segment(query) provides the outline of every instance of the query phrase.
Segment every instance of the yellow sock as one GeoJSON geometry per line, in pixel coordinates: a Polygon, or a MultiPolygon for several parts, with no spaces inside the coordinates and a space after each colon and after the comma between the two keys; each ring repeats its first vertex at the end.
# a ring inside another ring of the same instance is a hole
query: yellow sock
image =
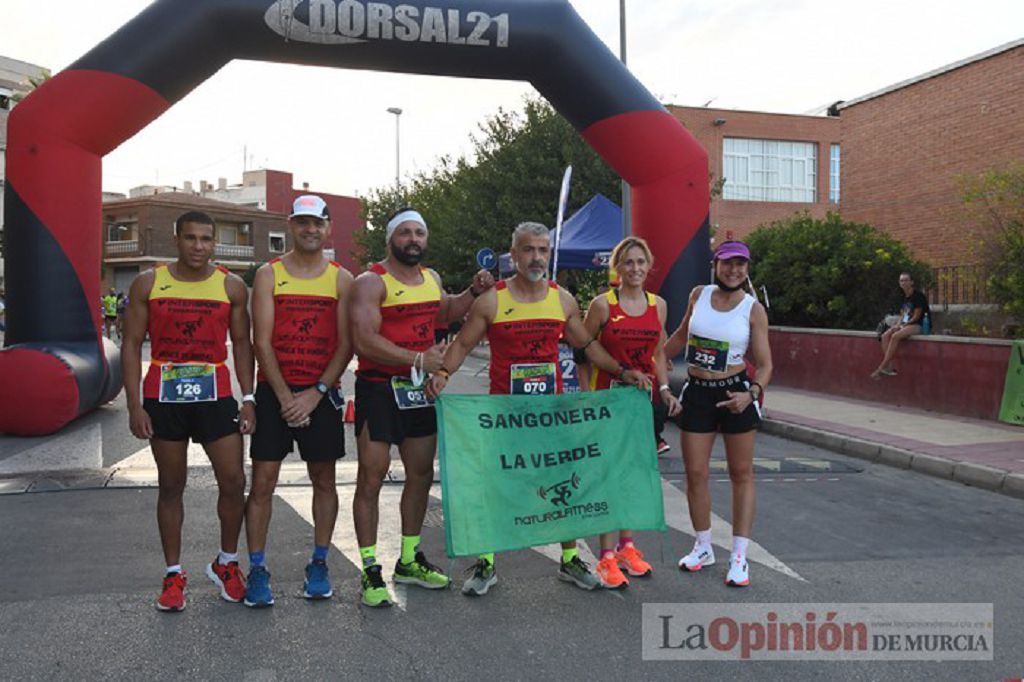
{"type": "Polygon", "coordinates": [[[408,565],[414,561],[416,552],[420,542],[421,536],[410,536],[402,535],[400,563],[408,565]]]}
{"type": "Polygon", "coordinates": [[[373,546],[361,547],[360,546],[359,551],[364,569],[377,563],[376,561],[375,552],[376,548],[374,544],[373,546]]]}
{"type": "Polygon", "coordinates": [[[562,564],[568,563],[574,558],[578,555],[578,549],[575,547],[573,547],[568,549],[564,548],[562,550],[562,564]]]}
{"type": "Polygon", "coordinates": [[[483,553],[477,556],[480,559],[486,561],[493,566],[495,559],[495,555],[492,551],[491,553],[483,553]]]}

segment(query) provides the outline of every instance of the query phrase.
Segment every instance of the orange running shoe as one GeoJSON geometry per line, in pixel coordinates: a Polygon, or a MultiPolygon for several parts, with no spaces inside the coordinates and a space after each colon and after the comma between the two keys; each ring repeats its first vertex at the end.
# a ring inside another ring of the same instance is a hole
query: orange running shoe
{"type": "Polygon", "coordinates": [[[222,598],[229,602],[236,603],[242,601],[246,593],[245,580],[237,561],[221,564],[216,559],[207,566],[206,571],[207,575],[220,590],[222,598]]]}
{"type": "Polygon", "coordinates": [[[164,611],[176,612],[181,611],[185,608],[186,602],[184,593],[187,583],[187,577],[184,572],[167,574],[163,581],[163,585],[162,592],[157,602],[156,606],[159,610],[164,611]]]}
{"type": "Polygon", "coordinates": [[[602,558],[598,563],[596,569],[596,573],[602,585],[605,589],[621,589],[628,586],[628,580],[622,572],[613,554],[602,558]]]}
{"type": "Polygon", "coordinates": [[[643,559],[643,553],[632,544],[628,544],[620,551],[616,552],[615,558],[618,562],[626,571],[630,576],[639,577],[649,577],[652,573],[652,568],[650,564],[643,559]]]}

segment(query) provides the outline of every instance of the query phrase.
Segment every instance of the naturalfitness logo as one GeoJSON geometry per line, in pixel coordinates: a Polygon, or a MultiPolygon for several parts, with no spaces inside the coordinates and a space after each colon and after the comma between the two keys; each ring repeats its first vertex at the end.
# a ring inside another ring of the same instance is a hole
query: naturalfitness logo
{"type": "Polygon", "coordinates": [[[271,5],[265,15],[265,22],[274,32],[289,40],[301,42],[338,45],[363,43],[369,40],[390,40],[457,45],[506,48],[509,44],[510,22],[508,13],[493,16],[481,11],[466,11],[457,8],[417,7],[411,5],[349,0],[279,0],[271,5]]]}
{"type": "Polygon", "coordinates": [[[980,660],[993,660],[993,604],[949,604],[643,604],[642,643],[644,660],[980,660]]]}

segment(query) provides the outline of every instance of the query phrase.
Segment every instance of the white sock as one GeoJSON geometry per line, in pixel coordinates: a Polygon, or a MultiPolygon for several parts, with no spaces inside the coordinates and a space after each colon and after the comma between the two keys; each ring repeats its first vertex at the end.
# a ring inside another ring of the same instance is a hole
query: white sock
{"type": "Polygon", "coordinates": [[[734,536],[732,553],[734,557],[745,558],[748,545],[750,541],[749,539],[741,536],[734,536]]]}
{"type": "Polygon", "coordinates": [[[166,574],[178,573],[182,573],[182,567],[179,563],[174,565],[170,565],[166,567],[166,574]]]}
{"type": "Polygon", "coordinates": [[[217,561],[218,564],[222,565],[226,565],[229,563],[238,561],[238,553],[229,553],[223,550],[220,550],[217,561]]]}
{"type": "Polygon", "coordinates": [[[706,548],[711,548],[711,529],[701,531],[696,531],[696,544],[706,548]]]}

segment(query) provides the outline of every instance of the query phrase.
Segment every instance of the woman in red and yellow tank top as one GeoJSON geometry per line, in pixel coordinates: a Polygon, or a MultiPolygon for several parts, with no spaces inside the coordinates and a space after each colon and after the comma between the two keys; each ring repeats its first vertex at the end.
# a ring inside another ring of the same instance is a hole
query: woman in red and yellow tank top
{"type": "Polygon", "coordinates": [[[566,315],[561,302],[557,283],[551,282],[544,300],[524,304],[513,299],[505,280],[496,283],[497,307],[493,323],[486,329],[491,352],[490,376],[490,394],[531,393],[562,393],[558,343],[565,327],[566,315]]]}
{"type": "MultiPolygon", "coordinates": [[[[679,413],[679,403],[669,388],[667,366],[663,352],[665,319],[667,306],[662,298],[645,290],[646,279],[653,263],[653,256],[644,239],[630,237],[619,243],[612,252],[610,264],[620,277],[620,285],[595,298],[588,309],[584,323],[586,328],[619,363],[647,374],[658,389],[652,399],[664,403],[670,416],[679,413]]],[[[649,576],[652,568],[634,544],[631,531],[621,530],[618,545],[613,547],[613,534],[601,535],[601,556],[596,571],[605,586],[613,588],[623,587],[629,583],[621,569],[633,576],[649,576]]],[[[619,384],[614,378],[595,366],[590,373],[589,390],[607,389],[619,384]]]]}
{"type": "Polygon", "coordinates": [[[154,280],[148,303],[148,331],[151,342],[151,364],[143,382],[143,398],[159,399],[161,386],[161,369],[164,365],[197,364],[214,366],[217,397],[232,397],[230,373],[226,364],[227,354],[226,340],[230,324],[231,304],[225,286],[228,271],[218,265],[212,275],[203,281],[187,281],[175,279],[166,265],[159,265],[154,270],[154,280]]]}

